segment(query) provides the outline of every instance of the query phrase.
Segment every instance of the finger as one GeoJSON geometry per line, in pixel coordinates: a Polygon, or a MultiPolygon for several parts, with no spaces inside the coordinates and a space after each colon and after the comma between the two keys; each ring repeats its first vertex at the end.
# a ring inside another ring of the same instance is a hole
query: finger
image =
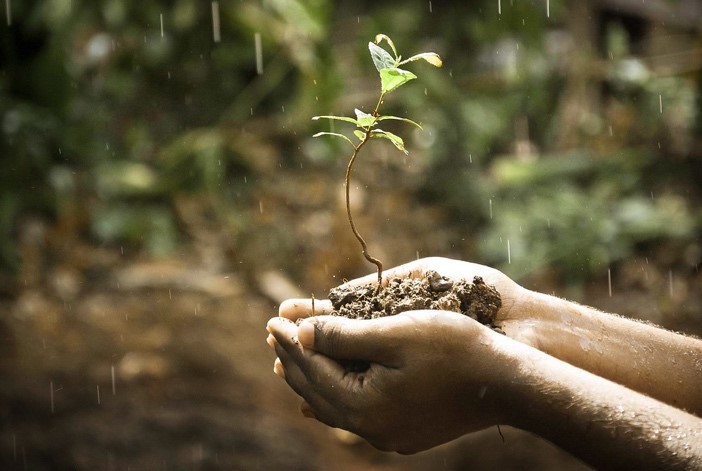
{"type": "Polygon", "coordinates": [[[285,379],[285,373],[284,368],[280,359],[281,358],[276,358],[274,362],[274,366],[273,370],[276,375],[284,379],[285,379]]]}
{"type": "Polygon", "coordinates": [[[300,360],[294,360],[292,355],[281,346],[277,346],[276,351],[279,356],[278,361],[282,367],[283,372],[282,376],[293,391],[305,400],[306,404],[314,410],[313,417],[329,426],[338,427],[343,423],[343,415],[335,404],[346,404],[354,399],[350,394],[349,380],[342,367],[335,362],[313,351],[306,352],[300,360]]]}
{"type": "Polygon", "coordinates": [[[330,313],[333,308],[330,301],[326,300],[302,299],[289,299],[280,304],[279,311],[279,316],[296,322],[299,319],[319,315],[326,315],[330,313]]]}
{"type": "Polygon", "coordinates": [[[304,348],[313,350],[333,359],[338,360],[359,360],[391,366],[397,359],[396,353],[399,349],[401,342],[400,333],[397,328],[408,322],[416,322],[411,318],[394,316],[367,320],[351,319],[333,316],[319,316],[312,319],[308,319],[301,322],[297,329],[298,340],[304,348]]]}

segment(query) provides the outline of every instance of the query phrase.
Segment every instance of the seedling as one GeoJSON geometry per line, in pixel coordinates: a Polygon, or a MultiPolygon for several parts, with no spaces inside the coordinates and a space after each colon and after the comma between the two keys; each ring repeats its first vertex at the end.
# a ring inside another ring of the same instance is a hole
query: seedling
{"type": "Polygon", "coordinates": [[[421,53],[404,60],[397,53],[394,43],[387,35],[379,34],[375,36],[375,42],[369,42],[369,49],[372,60],[380,77],[380,94],[373,112],[369,114],[358,109],[354,110],[356,118],[343,116],[314,116],[312,120],[325,119],[347,122],[354,124],[357,128],[353,131],[356,141],[344,134],[333,132],[318,132],[312,137],[331,136],[342,138],[353,147],[353,152],[348,162],[345,177],[345,197],[347,216],[352,232],[362,247],[362,253],[365,259],[377,267],[378,282],[376,293],[381,289],[383,265],[380,260],[370,255],[366,242],[357,229],[352,216],[350,204],[350,181],[354,164],[362,148],[372,139],[385,139],[389,141],[401,152],[408,154],[402,138],[397,135],[376,127],[381,121],[390,120],[402,121],[418,127],[422,128],[417,122],[403,117],[382,115],[380,109],[387,94],[396,90],[410,81],[417,78],[415,74],[399,67],[405,64],[419,60],[423,60],[436,67],[442,67],[442,61],[436,53],[430,52],[421,53]],[[387,42],[392,52],[391,54],[379,45],[383,41],[387,42]]]}

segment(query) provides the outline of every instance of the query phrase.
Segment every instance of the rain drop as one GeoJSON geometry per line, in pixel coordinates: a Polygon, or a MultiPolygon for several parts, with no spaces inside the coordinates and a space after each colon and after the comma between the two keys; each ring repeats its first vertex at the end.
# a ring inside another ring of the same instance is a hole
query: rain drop
{"type": "Polygon", "coordinates": [[[659,94],[659,111],[661,115],[663,113],[663,109],[662,96],[663,95],[659,94]]]}
{"type": "Polygon", "coordinates": [[[5,0],[6,8],[6,14],[7,26],[11,26],[12,22],[11,13],[11,4],[10,0],[5,0]]]}
{"type": "Polygon", "coordinates": [[[612,297],[612,284],[611,273],[611,269],[609,269],[607,270],[608,282],[608,289],[609,297],[612,297]]]}
{"type": "Polygon", "coordinates": [[[507,250],[508,260],[508,264],[511,264],[511,250],[510,241],[511,240],[507,239],[507,250]]]}
{"type": "Polygon", "coordinates": [[[217,43],[221,41],[220,21],[219,6],[219,1],[213,1],[211,5],[212,13],[213,37],[214,42],[217,43]]]}
{"type": "Polygon", "coordinates": [[[433,13],[432,3],[433,2],[429,1],[429,12],[432,13],[433,13]]]}
{"type": "Polygon", "coordinates": [[[55,411],[54,404],[54,388],[53,381],[50,381],[50,406],[52,415],[55,411]]]}
{"type": "Polygon", "coordinates": [[[163,19],[163,15],[161,12],[160,17],[160,32],[162,39],[164,36],[164,26],[163,19]]]}
{"type": "Polygon", "coordinates": [[[262,48],[261,33],[256,32],[254,36],[255,48],[256,70],[259,75],[263,74],[263,63],[262,48]]]}
{"type": "Polygon", "coordinates": [[[550,0],[547,0],[546,3],[546,10],[547,18],[550,18],[550,0]]]}
{"type": "Polygon", "coordinates": [[[114,365],[111,365],[111,376],[112,394],[113,396],[116,395],[116,389],[115,374],[115,370],[114,365]]]}

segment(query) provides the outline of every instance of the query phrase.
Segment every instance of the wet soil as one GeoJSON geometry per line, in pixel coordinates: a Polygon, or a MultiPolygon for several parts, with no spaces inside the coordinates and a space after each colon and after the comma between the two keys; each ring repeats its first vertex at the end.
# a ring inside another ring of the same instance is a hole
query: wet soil
{"type": "MultiPolygon", "coordinates": [[[[334,308],[331,314],[356,319],[371,319],[399,314],[403,312],[418,310],[443,310],[464,314],[483,324],[496,329],[493,325],[495,316],[501,305],[501,298],[499,293],[493,286],[487,285],[481,277],[477,276],[470,283],[466,280],[453,281],[430,269],[423,278],[391,278],[386,287],[378,291],[377,285],[371,284],[355,286],[343,285],[330,290],[329,298],[334,308]]],[[[366,371],[370,366],[369,362],[343,359],[342,364],[348,371],[359,372],[366,371]]]]}
{"type": "Polygon", "coordinates": [[[500,293],[492,286],[486,284],[482,278],[476,275],[471,282],[465,280],[453,281],[430,269],[423,278],[392,278],[385,288],[376,293],[376,285],[347,286],[343,285],[331,290],[329,297],[334,308],[332,314],[350,318],[369,319],[393,315],[412,310],[445,310],[464,314],[481,323],[492,327],[495,316],[501,305],[500,293]]]}

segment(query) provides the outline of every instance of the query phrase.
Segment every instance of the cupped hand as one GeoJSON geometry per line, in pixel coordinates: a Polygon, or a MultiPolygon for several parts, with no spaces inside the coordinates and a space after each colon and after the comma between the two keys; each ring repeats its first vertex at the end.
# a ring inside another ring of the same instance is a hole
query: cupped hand
{"type": "Polygon", "coordinates": [[[510,340],[463,315],[444,311],[414,311],[372,320],[354,320],[340,317],[320,316],[305,320],[298,325],[288,319],[279,317],[269,320],[270,343],[278,355],[276,370],[304,400],[302,411],[331,426],[347,429],[363,437],[379,449],[404,453],[412,453],[427,449],[466,433],[500,423],[503,418],[501,384],[513,374],[507,370],[514,362],[506,361],[499,346],[510,340]],[[365,372],[348,372],[338,360],[359,360],[369,362],[371,367],[365,372]]]}

